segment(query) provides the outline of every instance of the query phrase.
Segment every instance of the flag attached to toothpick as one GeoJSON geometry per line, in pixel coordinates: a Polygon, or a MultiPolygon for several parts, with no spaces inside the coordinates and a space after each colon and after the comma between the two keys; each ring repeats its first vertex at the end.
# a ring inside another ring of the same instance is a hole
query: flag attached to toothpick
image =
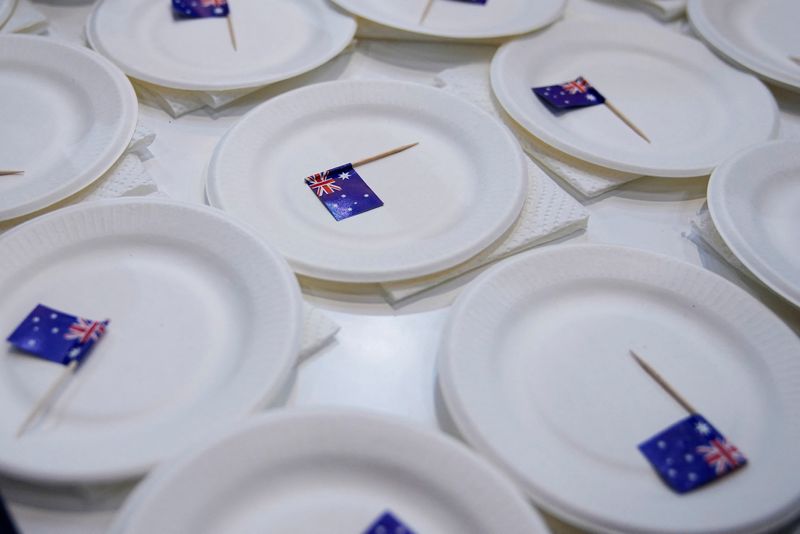
{"type": "Polygon", "coordinates": [[[678,493],[686,493],[728,474],[745,465],[747,461],[744,455],[701,415],[692,414],[639,445],[639,449],[666,483],[678,493]]]}
{"type": "Polygon", "coordinates": [[[109,321],[93,321],[64,313],[40,304],[35,308],[7,339],[16,348],[43,359],[64,365],[74,362],[80,363],[86,358],[96,342],[105,334],[109,321]]]}
{"type": "Polygon", "coordinates": [[[582,77],[579,77],[575,80],[556,85],[533,88],[533,92],[543,101],[556,110],[567,110],[604,104],[606,100],[598,90],[592,86],[582,77]]]}
{"type": "Polygon", "coordinates": [[[227,0],[172,0],[172,5],[174,10],[183,17],[194,18],[221,17],[227,17],[230,12],[227,0]]]}
{"type": "Polygon", "coordinates": [[[38,401],[18,428],[17,437],[21,436],[43,411],[47,410],[62,386],[88,355],[98,340],[105,334],[110,320],[94,321],[70,315],[39,304],[7,339],[13,345],[21,350],[43,359],[66,366],[61,374],[38,401]]]}
{"type": "Polygon", "coordinates": [[[687,411],[690,415],[667,428],[639,445],[639,449],[667,485],[676,492],[681,494],[689,492],[731,473],[747,464],[747,458],[731,443],[706,419],[695,410],[670,384],[636,353],[631,351],[631,355],[647,374],[652,378],[679,404],[687,411]]]}
{"type": "Polygon", "coordinates": [[[613,104],[609,101],[583,77],[579,77],[575,80],[556,85],[531,88],[535,95],[546,104],[553,111],[562,112],[604,104],[609,110],[636,134],[649,143],[651,142],[644,132],[613,104]]]}
{"type": "Polygon", "coordinates": [[[238,49],[236,36],[234,28],[229,5],[227,0],[172,0],[173,9],[180,17],[189,18],[202,18],[215,17],[226,18],[228,30],[232,46],[234,50],[238,49]]]}
{"type": "Polygon", "coordinates": [[[336,220],[340,221],[369,211],[384,205],[380,198],[376,195],[354,168],[400,153],[417,145],[420,143],[412,143],[389,150],[376,155],[308,176],[305,180],[306,185],[311,189],[336,220]]]}
{"type": "Polygon", "coordinates": [[[363,534],[416,534],[411,529],[404,524],[391,513],[387,511],[374,522],[363,534]]]}
{"type": "Polygon", "coordinates": [[[306,178],[306,183],[332,215],[338,221],[352,217],[383,206],[382,200],[377,196],[356,171],[351,163],[343,165],[320,173],[314,174],[306,178]]]}

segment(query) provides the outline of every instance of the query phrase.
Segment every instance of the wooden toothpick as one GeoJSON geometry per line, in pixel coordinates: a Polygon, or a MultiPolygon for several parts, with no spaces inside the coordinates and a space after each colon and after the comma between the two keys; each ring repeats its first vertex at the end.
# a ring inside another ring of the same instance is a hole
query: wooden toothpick
{"type": "Polygon", "coordinates": [[[236,37],[233,24],[232,19],[231,13],[229,12],[227,18],[226,16],[228,29],[232,45],[234,50],[238,52],[236,37]]]}
{"type": "Polygon", "coordinates": [[[61,374],[40,399],[20,426],[17,432],[17,437],[20,437],[30,425],[39,415],[43,411],[50,406],[55,396],[60,390],[67,378],[73,375],[78,366],[78,360],[74,359],[63,369],[61,374]]]}
{"type": "Polygon", "coordinates": [[[605,106],[621,120],[632,130],[643,139],[647,142],[651,143],[650,139],[644,134],[640,128],[639,128],[613,104],[607,100],[605,102],[605,106]]]}
{"type": "Polygon", "coordinates": [[[428,15],[435,0],[428,0],[419,22],[419,24],[423,24],[428,15]]]}
{"type": "Polygon", "coordinates": [[[24,171],[12,170],[0,170],[0,176],[20,175],[24,175],[24,171]]]}
{"type": "Polygon", "coordinates": [[[689,413],[692,414],[697,413],[695,409],[657,372],[648,364],[634,351],[630,349],[630,354],[648,375],[655,381],[678,403],[689,413]]]}
{"type": "Polygon", "coordinates": [[[409,149],[419,144],[419,141],[411,144],[406,145],[381,153],[352,163],[352,167],[357,167],[363,165],[388,157],[409,149]]]}

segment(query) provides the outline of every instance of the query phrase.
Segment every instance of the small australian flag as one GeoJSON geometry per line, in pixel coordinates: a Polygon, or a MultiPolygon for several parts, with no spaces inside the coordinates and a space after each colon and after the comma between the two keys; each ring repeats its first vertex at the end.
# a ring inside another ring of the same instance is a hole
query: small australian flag
{"type": "Polygon", "coordinates": [[[308,186],[325,206],[334,218],[338,221],[366,212],[384,205],[380,198],[376,195],[356,171],[351,163],[343,165],[308,177],[304,180],[308,186]]]}
{"type": "Polygon", "coordinates": [[[454,0],[456,1],[464,3],[466,3],[484,5],[486,4],[488,0],[454,0]]]}
{"type": "Polygon", "coordinates": [[[82,362],[90,352],[94,345],[104,334],[110,321],[94,321],[70,315],[39,304],[26,318],[6,340],[21,350],[43,359],[64,365],[68,365],[73,361],[82,362]]]}
{"type": "Polygon", "coordinates": [[[748,463],[745,456],[732,444],[727,441],[704,417],[698,414],[692,414],[639,445],[640,450],[665,482],[677,493],[686,493],[726,475],[748,463]]]}
{"type": "Polygon", "coordinates": [[[390,512],[387,511],[372,524],[363,534],[416,534],[405,525],[390,512]]]}
{"type": "Polygon", "coordinates": [[[532,88],[532,91],[544,102],[553,109],[559,111],[563,111],[603,104],[606,99],[592,86],[583,77],[579,77],[575,80],[556,85],[532,88]]]}
{"type": "Polygon", "coordinates": [[[179,16],[189,18],[226,17],[229,15],[229,8],[227,0],[172,0],[172,5],[173,9],[179,16]]]}

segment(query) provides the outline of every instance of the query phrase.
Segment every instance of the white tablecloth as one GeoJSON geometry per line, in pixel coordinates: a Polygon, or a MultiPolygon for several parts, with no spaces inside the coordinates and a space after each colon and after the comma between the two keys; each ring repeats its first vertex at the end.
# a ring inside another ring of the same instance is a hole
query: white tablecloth
{"type": "MultiPolygon", "coordinates": [[[[461,280],[438,288],[425,297],[397,310],[386,303],[378,287],[357,289],[303,280],[306,300],[322,308],[342,327],[335,342],[302,364],[288,404],[352,406],[396,414],[432,427],[438,427],[434,397],[436,353],[440,334],[453,299],[468,280],[461,280]]],[[[713,270],[746,288],[778,312],[795,330],[800,331],[800,313],[754,284],[750,284],[727,265],[702,252],[687,236],[691,233],[690,221],[705,201],[706,179],[684,180],[642,179],[585,203],[592,215],[587,231],[570,242],[615,243],[667,254],[713,270]]],[[[151,148],[156,157],[146,163],[162,191],[177,199],[204,202],[203,177],[209,156],[220,136],[244,114],[275,91],[267,88],[211,116],[200,110],[176,120],[156,108],[141,106],[142,123],[157,132],[157,140],[151,148]]],[[[495,48],[485,46],[391,42],[361,40],[354,51],[305,77],[303,81],[345,78],[377,78],[432,82],[438,72],[449,67],[489,60],[495,48]]],[[[65,513],[12,505],[12,510],[25,533],[89,534],[103,532],[113,518],[113,512],[65,513]]],[[[81,42],[82,25],[91,7],[90,2],[53,2],[49,0],[33,0],[34,5],[49,17],[51,36],[81,42]]],[[[680,29],[681,21],[662,23],[649,14],[624,3],[599,0],[571,0],[567,13],[585,13],[680,29]]],[[[775,90],[782,112],[782,136],[800,137],[800,95],[775,90]]],[[[554,522],[554,531],[567,532],[572,529],[554,522]]]]}

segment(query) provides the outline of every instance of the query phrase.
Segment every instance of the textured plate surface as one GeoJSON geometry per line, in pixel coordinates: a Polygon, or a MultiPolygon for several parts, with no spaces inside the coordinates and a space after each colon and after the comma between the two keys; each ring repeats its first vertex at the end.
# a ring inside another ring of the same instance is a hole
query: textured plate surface
{"type": "Polygon", "coordinates": [[[492,62],[492,87],[500,103],[513,118],[542,141],[576,158],[619,171],[665,177],[688,177],[708,174],[727,157],[750,145],[768,140],[776,135],[778,123],[777,106],[770,92],[759,80],[726,64],[696,40],[668,31],[646,26],[571,21],[558,24],[542,32],[509,43],[500,48],[492,62]],[[600,105],[555,115],[530,91],[532,87],[552,85],[575,79],[583,75],[651,139],[651,144],[640,138],[605,106],[600,105]]]}
{"type": "Polygon", "coordinates": [[[336,56],[351,42],[356,26],[352,18],[335,9],[325,0],[237,0],[230,5],[238,48],[234,51],[225,18],[175,20],[170,2],[147,0],[103,0],[92,13],[87,24],[87,37],[92,47],[109,58],[131,77],[165,87],[192,90],[222,90],[257,87],[292,77],[316,68],[336,56]]]}
{"type": "Polygon", "coordinates": [[[633,249],[605,246],[558,246],[510,259],[482,276],[458,299],[443,338],[439,364],[439,381],[447,407],[468,442],[514,475],[539,505],[593,531],[655,532],[659,533],[754,532],[768,529],[796,514],[800,503],[800,459],[795,453],[800,436],[800,340],[778,318],[744,291],[712,273],[670,258],[633,249]],[[628,355],[630,348],[638,351],[661,375],[747,455],[750,465],[726,478],[687,495],[676,495],[663,484],[636,446],[687,414],[628,355]]]}
{"type": "Polygon", "coordinates": [[[786,140],[759,145],[729,160],[713,172],[708,191],[708,206],[716,227],[730,249],[761,281],[795,305],[800,307],[800,239],[797,234],[800,227],[800,140],[786,140]]]}
{"type": "Polygon", "coordinates": [[[52,410],[19,439],[15,434],[21,422],[63,367],[25,355],[5,344],[0,355],[0,470],[7,476],[43,482],[92,483],[136,476],[216,429],[274,399],[285,384],[295,361],[300,340],[301,302],[297,282],[283,260],[264,243],[221,212],[211,208],[140,199],[81,204],[40,217],[5,234],[0,241],[0,332],[10,333],[37,303],[92,319],[111,319],[109,330],[57,400],[52,410]]]}
{"type": "Polygon", "coordinates": [[[172,533],[261,532],[316,534],[323,531],[362,533],[380,515],[389,510],[416,532],[476,534],[494,533],[527,534],[548,532],[542,521],[514,486],[485,461],[454,440],[401,421],[370,414],[329,409],[325,411],[279,413],[254,419],[174,463],[157,470],[129,499],[110,531],[116,534],[146,532],[172,533]]]}
{"type": "Polygon", "coordinates": [[[0,169],[25,171],[25,175],[0,177],[0,220],[10,219],[36,211],[74,194],[94,181],[109,169],[128,145],[135,129],[138,113],[137,100],[129,81],[115,66],[94,52],[41,37],[0,35],[0,114],[3,126],[0,130],[0,169]]]}
{"type": "Polygon", "coordinates": [[[420,34],[449,38],[476,39],[495,38],[526,33],[548,25],[560,18],[566,5],[566,0],[538,0],[534,2],[527,0],[490,0],[483,6],[447,0],[434,0],[430,10],[424,21],[420,22],[428,0],[332,0],[338,5],[359,16],[389,27],[420,34]]]}
{"type": "Polygon", "coordinates": [[[300,89],[271,100],[251,111],[219,143],[209,168],[207,191],[210,203],[248,222],[281,251],[298,273],[323,279],[351,282],[379,282],[423,276],[456,265],[483,250],[508,229],[520,212],[527,180],[519,144],[503,126],[481,110],[438,89],[408,83],[359,81],[326,83],[300,89]],[[385,206],[336,223],[303,180],[306,176],[413,142],[421,143],[410,150],[358,168],[358,172],[384,202],[385,206]]]}
{"type": "Polygon", "coordinates": [[[765,79],[796,91],[800,91],[800,65],[790,58],[800,56],[800,40],[797,36],[797,23],[800,18],[800,3],[795,0],[729,0],[722,2],[711,0],[691,0],[688,5],[688,12],[692,26],[703,39],[720,53],[765,79]]]}

